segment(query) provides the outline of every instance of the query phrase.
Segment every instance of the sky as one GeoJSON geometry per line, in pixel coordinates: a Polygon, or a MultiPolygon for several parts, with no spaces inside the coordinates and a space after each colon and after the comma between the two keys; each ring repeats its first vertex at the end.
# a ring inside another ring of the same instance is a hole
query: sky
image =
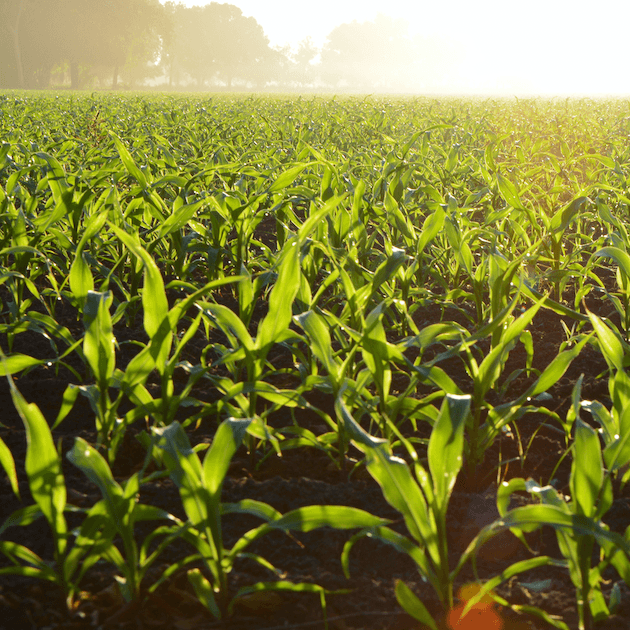
{"type": "MultiPolygon", "coordinates": [[[[630,94],[630,47],[627,43],[627,26],[630,22],[630,3],[618,0],[531,0],[516,2],[508,0],[453,0],[425,2],[414,0],[319,0],[307,3],[294,0],[234,0],[229,3],[238,6],[246,16],[253,16],[263,28],[272,46],[296,46],[309,35],[319,47],[323,45],[328,34],[338,25],[347,22],[373,21],[379,12],[393,18],[403,18],[409,24],[409,35],[427,39],[427,47],[435,52],[430,55],[435,77],[443,69],[442,91],[461,93],[492,93],[556,95],[582,94],[587,95],[630,94]]],[[[182,0],[188,6],[207,4],[207,0],[182,0]]]]}

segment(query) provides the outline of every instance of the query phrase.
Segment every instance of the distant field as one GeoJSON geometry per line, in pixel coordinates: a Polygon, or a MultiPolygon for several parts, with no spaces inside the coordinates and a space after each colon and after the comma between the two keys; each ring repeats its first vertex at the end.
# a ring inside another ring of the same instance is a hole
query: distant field
{"type": "Polygon", "coordinates": [[[0,460],[6,472],[0,484],[0,618],[36,627],[69,622],[88,629],[109,622],[131,629],[139,617],[157,627],[213,627],[223,617],[231,629],[291,627],[379,629],[409,627],[456,628],[467,601],[488,627],[619,627],[627,622],[630,578],[630,510],[625,486],[630,460],[630,239],[629,234],[630,104],[621,100],[474,100],[421,98],[0,92],[0,320],[1,376],[0,460]]]}

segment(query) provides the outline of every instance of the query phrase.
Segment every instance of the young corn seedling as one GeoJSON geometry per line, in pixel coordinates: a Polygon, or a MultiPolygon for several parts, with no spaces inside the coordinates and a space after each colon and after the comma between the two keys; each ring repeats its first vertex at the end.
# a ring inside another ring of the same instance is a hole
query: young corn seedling
{"type": "Polygon", "coordinates": [[[219,619],[230,613],[239,596],[258,590],[293,590],[299,593],[310,588],[325,595],[325,590],[315,585],[292,584],[284,581],[265,583],[243,588],[232,598],[228,587],[228,576],[238,558],[247,557],[275,573],[279,573],[264,557],[245,551],[253,541],[272,531],[306,531],[325,526],[346,529],[381,526],[387,522],[361,510],[342,506],[308,506],[282,515],[270,505],[257,501],[246,499],[234,504],[221,503],[221,490],[231,459],[241,444],[252,423],[249,419],[230,418],[221,423],[202,463],[181,426],[176,421],[167,427],[152,429],[156,438],[154,458],[165,465],[172,480],[179,489],[188,522],[180,535],[195,548],[198,553],[185,559],[181,566],[197,560],[202,560],[208,577],[198,569],[188,569],[188,578],[201,602],[215,618],[219,619]],[[222,516],[231,513],[246,513],[260,518],[264,524],[245,533],[229,550],[223,545],[222,516]]]}
{"type": "Polygon", "coordinates": [[[615,599],[607,604],[602,592],[603,572],[611,563],[627,583],[630,578],[630,527],[624,536],[611,532],[601,520],[613,503],[613,492],[610,472],[604,469],[598,434],[578,417],[575,421],[575,431],[570,485],[571,497],[562,496],[551,486],[540,487],[534,480],[513,479],[503,484],[497,496],[497,506],[503,518],[482,532],[480,539],[497,527],[510,527],[519,537],[544,525],[550,525],[555,529],[561,553],[566,561],[571,579],[575,587],[580,630],[591,630],[594,623],[609,618],[615,599]],[[527,506],[506,512],[509,496],[516,491],[527,491],[540,501],[539,505],[527,506]],[[592,567],[592,558],[596,543],[600,548],[600,562],[592,567]]]}
{"type": "Polygon", "coordinates": [[[609,410],[597,401],[582,401],[581,407],[589,411],[597,422],[601,425],[600,432],[604,445],[603,457],[608,471],[616,476],[622,474],[621,482],[623,486],[630,477],[630,470],[628,466],[630,462],[630,378],[626,372],[626,368],[630,349],[626,343],[608,326],[598,317],[589,311],[588,315],[593,325],[600,349],[610,369],[608,384],[612,406],[609,410]]]}
{"type": "MultiPolygon", "coordinates": [[[[522,534],[544,524],[567,528],[573,526],[573,519],[580,523],[581,531],[588,527],[603,532],[598,540],[621,542],[623,550],[630,547],[621,537],[605,531],[591,519],[574,518],[555,507],[527,506],[505,514],[509,494],[516,486],[513,481],[497,498],[503,518],[482,530],[469,546],[454,569],[449,569],[448,556],[446,513],[450,496],[462,463],[465,421],[469,411],[470,397],[449,395],[444,402],[430,438],[428,454],[429,470],[421,466],[414,451],[406,440],[400,438],[412,459],[413,473],[404,461],[390,454],[387,441],[369,436],[342,408],[349,433],[355,445],[366,454],[367,469],[378,482],[387,501],[402,514],[413,541],[384,526],[359,532],[346,544],[342,558],[344,570],[348,576],[351,548],[358,539],[368,536],[382,541],[407,554],[414,560],[422,577],[432,585],[439,597],[445,612],[453,609],[453,584],[461,569],[481,545],[498,532],[507,527],[522,538],[522,534]]],[[[462,618],[485,595],[504,581],[519,573],[558,562],[545,556],[513,564],[496,577],[486,582],[480,590],[479,595],[471,599],[461,613],[462,618]]],[[[396,588],[397,599],[406,612],[433,630],[437,630],[438,623],[425,606],[404,583],[398,582],[396,588]]],[[[584,484],[578,473],[574,480],[577,485],[584,484]]],[[[543,611],[532,610],[542,617],[550,619],[543,611]]],[[[504,606],[509,603],[497,598],[504,606]]],[[[562,624],[555,624],[560,628],[567,628],[562,624]]],[[[524,481],[518,488],[525,489],[524,481]]]]}
{"type": "MultiPolygon", "coordinates": [[[[142,581],[147,571],[160,554],[181,532],[185,526],[177,519],[166,511],[156,507],[139,503],[138,496],[143,472],[135,472],[122,486],[115,480],[105,459],[82,438],[76,437],[73,449],[67,453],[68,460],[84,472],[87,478],[98,486],[103,498],[89,510],[77,541],[77,546],[86,546],[99,556],[115,565],[120,572],[115,578],[125,601],[130,602],[140,597],[142,581]],[[134,526],[137,521],[170,520],[174,525],[157,527],[143,542],[139,548],[134,535],[134,526]],[[164,539],[149,553],[150,546],[159,535],[164,539]],[[116,536],[120,536],[122,551],[113,543],[116,536]]],[[[149,592],[154,591],[165,578],[164,577],[149,588],[149,592]]],[[[149,462],[149,452],[144,468],[149,462]]]]}
{"type": "Polygon", "coordinates": [[[144,267],[144,283],[142,292],[143,322],[149,341],[129,363],[124,373],[118,370],[113,375],[113,383],[136,404],[136,409],[131,411],[124,420],[124,426],[138,417],[152,416],[158,424],[170,424],[182,404],[194,403],[189,396],[193,386],[206,372],[202,369],[195,369],[188,365],[180,363],[181,352],[195,334],[201,322],[202,314],[198,314],[181,336],[176,336],[178,323],[186,316],[187,311],[209,292],[220,286],[242,280],[241,276],[220,279],[210,282],[179,301],[169,310],[163,279],[158,267],[149,254],[129,235],[112,225],[112,230],[144,267]],[[147,378],[154,369],[160,375],[161,397],[154,400],[145,386],[147,378]],[[174,372],[177,367],[183,367],[189,371],[189,380],[180,394],[174,395],[174,372]]]}
{"type": "Polygon", "coordinates": [[[110,462],[114,461],[116,452],[123,435],[125,428],[118,416],[118,408],[122,399],[122,390],[118,393],[115,399],[110,398],[109,388],[114,384],[115,359],[115,340],[110,309],[113,298],[111,292],[102,293],[89,291],[86,297],[84,312],[85,330],[83,352],[96,381],[94,385],[81,386],[80,390],[88,399],[96,417],[96,425],[99,444],[107,449],[110,462]]]}
{"type": "MultiPolygon", "coordinates": [[[[356,344],[343,360],[338,356],[333,355],[330,330],[323,316],[312,310],[309,310],[295,317],[295,321],[304,329],[312,353],[323,366],[327,372],[326,376],[312,375],[308,378],[309,385],[313,383],[316,377],[319,385],[329,388],[336,401],[342,390],[348,387],[350,380],[346,375],[349,366],[353,360],[354,355],[358,348],[356,344]]],[[[332,425],[337,434],[337,444],[341,470],[346,470],[346,457],[348,445],[345,427],[341,417],[337,417],[337,423],[332,425]]]]}
{"type": "MultiPolygon", "coordinates": [[[[463,462],[465,421],[470,411],[471,397],[447,394],[434,425],[428,448],[428,470],[421,465],[414,449],[404,437],[399,436],[412,461],[411,465],[391,454],[388,441],[371,436],[362,429],[345,409],[340,399],[338,403],[350,436],[355,446],[365,453],[367,470],[380,485],[385,499],[402,514],[411,539],[385,527],[365,529],[351,538],[344,548],[342,562],[345,573],[349,576],[350,551],[357,540],[367,536],[381,541],[408,555],[415,563],[420,574],[433,588],[438,596],[445,614],[454,610],[454,583],[461,570],[476,549],[474,541],[454,569],[450,569],[446,517],[450,497],[463,462]]],[[[396,598],[406,612],[432,630],[438,630],[438,622],[421,601],[401,580],[396,585],[396,598]]],[[[548,562],[547,557],[541,562],[539,558],[526,564],[518,563],[506,571],[499,583],[517,573],[548,562]]]]}
{"type": "Polygon", "coordinates": [[[568,258],[565,254],[565,250],[563,243],[567,229],[571,223],[590,201],[588,197],[584,196],[579,196],[574,199],[566,206],[558,211],[549,219],[543,211],[540,215],[548,232],[546,239],[550,250],[553,270],[552,278],[555,286],[555,299],[562,302],[562,290],[566,283],[567,275],[564,271],[568,258]]]}
{"type": "MultiPolygon", "coordinates": [[[[531,337],[526,329],[545,301],[544,296],[518,317],[511,321],[511,316],[517,300],[518,295],[498,315],[495,319],[474,334],[467,337],[461,343],[434,359],[434,364],[456,352],[463,355],[467,365],[467,370],[473,381],[473,391],[469,416],[466,422],[467,438],[464,449],[466,462],[465,473],[466,483],[472,488],[480,486],[477,472],[487,450],[505,427],[529,412],[541,412],[541,408],[527,405],[530,400],[544,392],[562,377],[570,364],[588,341],[589,336],[584,336],[569,349],[561,352],[537,377],[536,381],[515,400],[492,406],[486,399],[489,392],[497,387],[509,355],[519,341],[524,343],[528,356],[525,370],[531,370],[532,354],[531,337]],[[492,335],[494,340],[493,347],[479,364],[471,351],[477,341],[492,335]]],[[[429,366],[413,367],[424,379],[431,381],[447,392],[454,394],[462,393],[435,364],[429,366]]],[[[518,373],[508,376],[507,383],[518,373]]]]}
{"type": "MultiPolygon", "coordinates": [[[[61,455],[55,447],[49,427],[37,405],[27,403],[9,377],[12,399],[26,430],[27,448],[25,466],[31,494],[36,503],[17,510],[8,516],[0,528],[0,537],[11,526],[27,526],[43,516],[48,521],[53,539],[53,563],[48,562],[23,545],[7,540],[0,539],[0,551],[11,561],[12,566],[0,568],[0,575],[18,575],[47,580],[59,586],[64,596],[68,609],[72,608],[79,588],[79,584],[86,571],[98,560],[99,554],[91,550],[91,545],[76,541],[74,545],[70,545],[72,533],[68,529],[64,512],[83,512],[66,503],[66,487],[61,465],[61,455]]],[[[14,492],[18,491],[13,459],[3,443],[2,462],[10,477],[14,492]]],[[[90,537],[86,533],[83,542],[90,537]]]]}
{"type": "MultiPolygon", "coordinates": [[[[355,446],[365,453],[367,470],[380,485],[385,499],[403,515],[411,540],[385,527],[364,530],[353,537],[345,546],[342,558],[344,570],[348,578],[351,548],[358,539],[368,536],[378,539],[409,555],[416,564],[421,575],[435,590],[445,611],[453,607],[453,586],[457,573],[449,569],[446,514],[450,497],[463,461],[464,435],[465,424],[470,410],[470,396],[458,396],[447,394],[431,434],[428,451],[428,470],[421,465],[411,444],[400,436],[412,461],[412,469],[401,459],[392,455],[388,440],[371,436],[362,429],[347,411],[342,401],[338,400],[339,412],[343,417],[347,431],[355,446]]],[[[434,630],[438,627],[435,621],[423,604],[416,598],[412,604],[399,595],[399,601],[408,612],[434,630]]]]}
{"type": "Polygon", "coordinates": [[[599,249],[594,255],[597,258],[610,258],[617,264],[616,277],[618,288],[618,293],[614,294],[607,291],[607,298],[611,301],[621,320],[622,328],[627,336],[630,331],[630,256],[625,250],[618,247],[611,246],[599,249]]]}
{"type": "MultiPolygon", "coordinates": [[[[259,323],[255,340],[250,334],[245,325],[233,311],[221,304],[204,303],[199,305],[204,315],[225,334],[231,347],[225,349],[217,363],[225,366],[229,369],[231,378],[220,378],[216,380],[219,389],[225,392],[222,404],[235,397],[244,394],[243,381],[249,386],[249,397],[243,410],[244,401],[240,398],[236,400],[245,416],[252,418],[257,414],[257,393],[269,390],[268,384],[264,383],[263,379],[267,366],[267,357],[273,345],[293,339],[298,335],[289,329],[292,321],[292,306],[300,286],[300,269],[298,240],[294,238],[286,243],[281,254],[276,281],[269,295],[269,308],[267,314],[259,323]]],[[[255,459],[255,439],[249,433],[245,439],[253,464],[255,459]]],[[[241,276],[240,281],[247,279],[241,276]]]]}

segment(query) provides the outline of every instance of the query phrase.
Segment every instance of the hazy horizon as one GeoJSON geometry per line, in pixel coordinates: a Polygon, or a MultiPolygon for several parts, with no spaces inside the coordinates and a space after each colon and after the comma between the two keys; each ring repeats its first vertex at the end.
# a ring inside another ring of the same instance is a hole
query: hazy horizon
{"type": "MultiPolygon", "coordinates": [[[[439,88],[446,93],[480,93],[532,95],[630,95],[630,76],[623,72],[630,54],[625,45],[624,30],[630,16],[630,5],[620,6],[617,0],[603,0],[597,4],[597,11],[586,1],[533,0],[527,5],[507,4],[498,0],[480,0],[475,3],[453,0],[447,4],[410,5],[408,0],[389,0],[385,3],[374,0],[319,0],[317,8],[296,10],[295,4],[286,0],[236,0],[227,3],[239,7],[245,16],[255,17],[274,47],[290,46],[295,49],[301,41],[310,36],[317,47],[322,48],[331,30],[343,23],[373,21],[379,13],[395,19],[405,19],[410,36],[426,42],[427,62],[434,76],[441,75],[439,88]]],[[[185,6],[202,6],[210,2],[205,0],[182,0],[185,6]]],[[[418,91],[411,84],[408,91],[418,91]]]]}

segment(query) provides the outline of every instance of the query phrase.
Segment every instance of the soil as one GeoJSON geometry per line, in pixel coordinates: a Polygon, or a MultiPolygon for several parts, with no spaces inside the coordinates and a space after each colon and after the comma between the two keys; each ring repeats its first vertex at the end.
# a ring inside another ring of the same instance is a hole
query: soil
{"type": "MultiPolygon", "coordinates": [[[[333,591],[349,591],[326,596],[327,627],[318,594],[277,592],[261,593],[242,598],[230,617],[217,621],[198,603],[182,569],[139,603],[125,604],[114,585],[114,567],[102,561],[89,570],[82,584],[84,595],[74,611],[67,611],[58,588],[46,582],[8,575],[0,576],[0,629],[48,628],[195,629],[266,629],[403,630],[422,627],[399,607],[394,596],[395,580],[403,580],[437,618],[441,610],[433,590],[422,581],[412,561],[392,548],[367,538],[359,541],[351,552],[350,579],[344,576],[339,556],[353,532],[324,529],[289,535],[278,532],[256,541],[249,550],[263,556],[282,572],[282,579],[297,583],[314,583],[333,591]]],[[[223,488],[222,501],[232,502],[247,498],[265,502],[282,512],[313,504],[354,506],[391,520],[393,529],[405,533],[401,515],[384,500],[379,487],[360,464],[352,473],[341,471],[324,452],[303,447],[261,460],[267,451],[259,451],[259,464],[254,467],[244,449],[239,450],[232,462],[223,488]]],[[[516,430],[502,434],[488,452],[474,479],[459,478],[449,505],[450,549],[453,566],[474,535],[497,516],[495,501],[496,482],[514,477],[533,478],[541,484],[553,483],[558,491],[568,493],[571,459],[563,430],[541,413],[530,413],[519,420],[516,430]],[[526,455],[519,455],[519,438],[526,455]]],[[[498,594],[513,604],[538,606],[577,629],[576,596],[566,569],[546,567],[511,579],[497,589],[498,594]]],[[[77,435],[94,444],[96,440],[94,413],[81,395],[69,416],[52,433],[60,441],[69,503],[84,508],[100,499],[98,488],[64,458],[77,435]]],[[[605,361],[597,348],[587,344],[561,380],[552,387],[542,404],[565,417],[576,380],[583,374],[582,398],[609,404],[605,361]]],[[[24,468],[26,441],[23,423],[15,410],[6,379],[0,379],[1,436],[16,460],[22,503],[15,496],[5,475],[0,475],[0,519],[32,501],[24,468]]],[[[77,380],[68,369],[41,366],[14,380],[26,400],[37,404],[51,425],[55,421],[66,385],[77,380]]],[[[557,354],[567,335],[560,316],[543,308],[530,327],[534,343],[534,368],[543,369],[557,354]]],[[[532,554],[508,532],[481,549],[476,568],[482,580],[498,574],[505,567],[532,554]]],[[[129,427],[113,468],[116,479],[123,480],[140,467],[146,453],[135,436],[147,427],[141,421],[129,427]]],[[[8,528],[3,537],[25,545],[45,559],[52,559],[52,540],[47,523],[43,518],[26,527],[8,528]]],[[[139,501],[163,508],[179,518],[185,519],[178,491],[168,477],[142,485],[139,501]]],[[[239,560],[229,577],[230,591],[259,582],[277,579],[271,571],[249,559],[239,560]]],[[[630,493],[615,485],[615,502],[604,519],[613,531],[623,533],[630,522],[630,493]]],[[[242,533],[260,524],[253,516],[226,515],[223,522],[224,545],[229,548],[242,533]]],[[[169,566],[192,552],[181,540],[168,547],[144,581],[149,586],[169,566]]],[[[50,357],[50,342],[32,331],[18,335],[12,351],[50,357]]],[[[535,553],[560,557],[554,531],[547,528],[533,534],[529,542],[535,553]]],[[[597,627],[604,629],[630,627],[630,591],[621,583],[622,602],[616,614],[597,627]]],[[[549,627],[539,619],[502,608],[503,628],[517,629],[549,627]]],[[[188,429],[192,444],[211,442],[216,426],[215,419],[206,419],[188,429]]],[[[451,360],[443,367],[463,391],[470,391],[470,381],[460,360],[451,360]]],[[[56,317],[79,337],[83,326],[73,311],[59,306],[56,317]]],[[[459,317],[458,313],[427,310],[415,314],[424,324],[459,317]]],[[[298,423],[318,434],[327,431],[318,415],[303,412],[298,423]]],[[[427,438],[431,428],[406,424],[401,425],[405,434],[427,438]]],[[[333,401],[322,392],[308,399],[312,405],[331,410],[333,401]]],[[[508,395],[517,396],[531,381],[522,376],[509,384],[508,395]]],[[[143,330],[116,330],[119,341],[145,338],[143,330]]],[[[506,374],[524,364],[525,356],[517,347],[512,354],[506,374]]],[[[605,574],[604,592],[608,594],[619,577],[613,570],[605,574]]],[[[217,393],[198,384],[194,395],[210,401],[217,393]]],[[[475,579],[472,566],[466,566],[459,579],[460,585],[475,579]]],[[[141,522],[136,528],[139,541],[152,529],[141,522]]],[[[122,346],[116,361],[124,365],[127,346],[122,346]]],[[[351,448],[348,457],[359,462],[362,454],[351,448]]],[[[281,427],[287,420],[280,416],[269,420],[281,427]]],[[[200,338],[197,346],[191,342],[192,353],[208,342],[200,338]]],[[[587,305],[597,311],[598,303],[594,300],[587,305]]],[[[9,566],[3,557],[0,566],[9,566]]]]}

